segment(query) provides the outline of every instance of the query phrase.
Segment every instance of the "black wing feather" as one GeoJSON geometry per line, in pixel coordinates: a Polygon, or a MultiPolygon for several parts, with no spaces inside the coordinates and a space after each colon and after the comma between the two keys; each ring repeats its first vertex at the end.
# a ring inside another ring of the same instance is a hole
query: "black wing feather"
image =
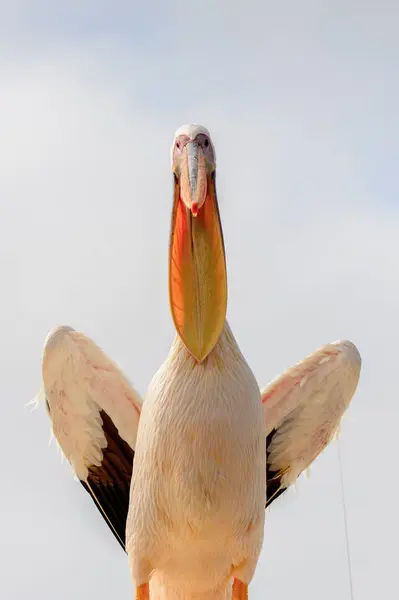
{"type": "Polygon", "coordinates": [[[281,481],[283,473],[270,470],[269,456],[270,452],[268,450],[275,434],[277,429],[273,429],[267,437],[266,442],[266,454],[267,458],[266,471],[267,486],[266,501],[266,508],[270,506],[273,501],[275,500],[286,491],[287,487],[281,485],[281,481]]]}
{"type": "Polygon", "coordinates": [[[103,449],[103,459],[100,467],[93,466],[89,468],[89,474],[86,481],[80,481],[91,497],[124,551],[125,551],[125,533],[129,502],[129,496],[133,465],[134,453],[130,446],[120,437],[115,426],[105,411],[100,412],[103,423],[103,429],[107,442],[107,447],[103,449]]]}

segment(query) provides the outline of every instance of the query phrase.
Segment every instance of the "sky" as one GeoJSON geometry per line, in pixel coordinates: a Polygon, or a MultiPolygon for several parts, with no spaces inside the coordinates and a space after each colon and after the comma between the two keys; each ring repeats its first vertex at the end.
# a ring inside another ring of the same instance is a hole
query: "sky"
{"type": "Polygon", "coordinates": [[[342,425],[339,441],[330,445],[312,466],[309,481],[304,477],[267,512],[264,547],[250,591],[252,599],[350,600],[339,459],[341,453],[355,600],[397,596],[398,486],[394,467],[396,424],[399,414],[396,393],[399,286],[399,183],[396,169],[399,146],[399,68],[398,8],[392,1],[268,1],[140,2],[0,0],[0,164],[1,342],[3,427],[0,445],[1,597],[7,600],[131,599],[133,593],[127,560],[86,493],[73,478],[54,442],[49,446],[49,421],[43,406],[33,412],[25,407],[41,387],[41,351],[49,329],[66,323],[90,336],[120,365],[142,395],[168,351],[174,335],[168,304],[167,261],[172,192],[169,150],[175,129],[189,121],[208,126],[217,150],[217,186],[227,254],[229,293],[228,320],[262,388],[270,379],[323,344],[338,339],[351,339],[364,359],[359,386],[342,425]]]}

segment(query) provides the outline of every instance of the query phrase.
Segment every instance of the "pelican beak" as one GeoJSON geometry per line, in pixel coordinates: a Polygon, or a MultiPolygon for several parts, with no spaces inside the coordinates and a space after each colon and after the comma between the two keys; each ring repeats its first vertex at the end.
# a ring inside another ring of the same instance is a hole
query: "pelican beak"
{"type": "Polygon", "coordinates": [[[220,336],[225,322],[227,306],[227,277],[223,237],[216,194],[214,165],[207,162],[202,149],[196,141],[191,141],[186,144],[179,167],[175,172],[174,201],[169,256],[169,292],[172,317],[178,334],[188,350],[198,362],[202,362],[212,350],[220,336]]]}
{"type": "Polygon", "coordinates": [[[181,193],[181,198],[187,208],[191,210],[193,216],[196,217],[206,198],[207,190],[207,169],[204,154],[197,141],[190,141],[184,148],[181,164],[181,177],[180,181],[181,193]]]}

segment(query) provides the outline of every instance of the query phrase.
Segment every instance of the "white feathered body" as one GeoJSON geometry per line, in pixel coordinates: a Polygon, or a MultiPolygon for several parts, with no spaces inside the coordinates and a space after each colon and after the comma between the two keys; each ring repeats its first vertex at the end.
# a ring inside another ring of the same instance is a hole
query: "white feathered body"
{"type": "Polygon", "coordinates": [[[165,362],[152,380],[142,410],[138,432],[130,496],[130,506],[126,532],[130,567],[136,586],[148,581],[151,575],[151,598],[156,599],[184,598],[219,599],[231,597],[231,583],[233,575],[246,583],[252,579],[263,540],[266,488],[265,424],[260,392],[254,376],[241,353],[227,323],[215,348],[202,364],[197,364],[177,337],[165,362]]]}

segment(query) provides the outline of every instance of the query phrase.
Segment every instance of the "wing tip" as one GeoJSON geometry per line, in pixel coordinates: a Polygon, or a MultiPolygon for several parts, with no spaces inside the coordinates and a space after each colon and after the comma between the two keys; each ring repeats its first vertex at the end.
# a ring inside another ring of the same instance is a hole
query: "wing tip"
{"type": "Polygon", "coordinates": [[[362,359],[359,351],[355,344],[349,340],[338,340],[330,344],[337,348],[342,356],[351,364],[358,373],[360,373],[362,363],[362,359]]]}
{"type": "Polygon", "coordinates": [[[64,340],[66,334],[72,333],[76,331],[71,326],[65,325],[55,327],[48,333],[44,343],[42,354],[42,361],[43,365],[49,351],[53,350],[58,344],[64,340]]]}
{"type": "Polygon", "coordinates": [[[46,349],[54,345],[63,337],[65,333],[76,331],[70,326],[66,325],[61,325],[57,326],[50,330],[45,340],[44,347],[46,349]]]}

